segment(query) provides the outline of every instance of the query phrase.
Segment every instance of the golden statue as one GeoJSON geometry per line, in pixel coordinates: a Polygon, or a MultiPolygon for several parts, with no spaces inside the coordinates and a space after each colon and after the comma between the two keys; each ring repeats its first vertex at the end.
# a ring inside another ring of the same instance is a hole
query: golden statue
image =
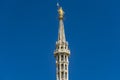
{"type": "Polygon", "coordinates": [[[59,7],[58,11],[59,15],[59,19],[63,19],[64,15],[64,11],[63,11],[62,7],[59,7]]]}

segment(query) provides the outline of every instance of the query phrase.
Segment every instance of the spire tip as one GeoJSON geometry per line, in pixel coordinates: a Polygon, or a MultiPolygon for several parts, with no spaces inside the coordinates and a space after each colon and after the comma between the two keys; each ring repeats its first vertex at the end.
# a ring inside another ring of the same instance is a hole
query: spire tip
{"type": "Polygon", "coordinates": [[[58,9],[59,19],[63,19],[64,17],[64,12],[62,8],[63,7],[58,6],[58,9]]]}

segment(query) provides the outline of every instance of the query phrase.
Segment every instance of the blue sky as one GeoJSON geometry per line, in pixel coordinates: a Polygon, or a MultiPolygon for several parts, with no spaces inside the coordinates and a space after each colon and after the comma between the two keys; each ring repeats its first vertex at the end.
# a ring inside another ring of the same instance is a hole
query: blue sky
{"type": "MultiPolygon", "coordinates": [[[[55,48],[55,43],[57,39],[58,29],[57,9],[56,4],[57,0],[0,0],[0,80],[56,80],[55,71],[55,61],[54,57],[53,52],[55,48]]],[[[60,1],[65,11],[65,29],[67,41],[69,42],[69,47],[71,51],[69,71],[70,72],[69,76],[69,80],[120,80],[120,9],[119,0],[62,0],[60,1]]]]}

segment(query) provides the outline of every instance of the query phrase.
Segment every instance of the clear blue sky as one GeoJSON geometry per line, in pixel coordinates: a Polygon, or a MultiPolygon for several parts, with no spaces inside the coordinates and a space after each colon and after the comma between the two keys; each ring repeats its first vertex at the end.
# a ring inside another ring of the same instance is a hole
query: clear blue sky
{"type": "MultiPolygon", "coordinates": [[[[57,0],[0,0],[0,80],[56,80],[55,71],[55,60],[53,54],[55,47],[55,41],[57,40],[58,28],[57,9],[56,4],[57,0]]],[[[120,4],[120,0],[61,0],[61,3],[65,12],[65,28],[67,40],[69,42],[69,46],[71,51],[70,64],[69,70],[70,70],[69,80],[120,80],[120,4]]]]}

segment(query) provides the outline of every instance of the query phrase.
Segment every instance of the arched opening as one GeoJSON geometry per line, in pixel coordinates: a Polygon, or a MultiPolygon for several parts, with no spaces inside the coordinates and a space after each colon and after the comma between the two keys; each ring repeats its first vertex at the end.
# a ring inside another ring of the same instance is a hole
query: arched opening
{"type": "Polygon", "coordinates": [[[59,55],[57,60],[59,61],[59,55]]]}
{"type": "Polygon", "coordinates": [[[65,61],[67,61],[67,58],[65,54],[65,61]]]}
{"type": "Polygon", "coordinates": [[[63,61],[63,55],[61,55],[61,61],[63,61]]]}
{"type": "Polygon", "coordinates": [[[65,72],[65,79],[67,79],[67,72],[65,72]]]}
{"type": "Polygon", "coordinates": [[[63,49],[63,46],[61,46],[61,49],[63,49]]]}
{"type": "Polygon", "coordinates": [[[64,66],[65,65],[61,64],[61,68],[63,71],[64,67],[64,66]]]}
{"type": "Polygon", "coordinates": [[[65,63],[65,70],[67,70],[67,65],[65,63]]]}
{"type": "Polygon", "coordinates": [[[61,72],[61,78],[64,78],[64,74],[65,73],[61,72]]]}

